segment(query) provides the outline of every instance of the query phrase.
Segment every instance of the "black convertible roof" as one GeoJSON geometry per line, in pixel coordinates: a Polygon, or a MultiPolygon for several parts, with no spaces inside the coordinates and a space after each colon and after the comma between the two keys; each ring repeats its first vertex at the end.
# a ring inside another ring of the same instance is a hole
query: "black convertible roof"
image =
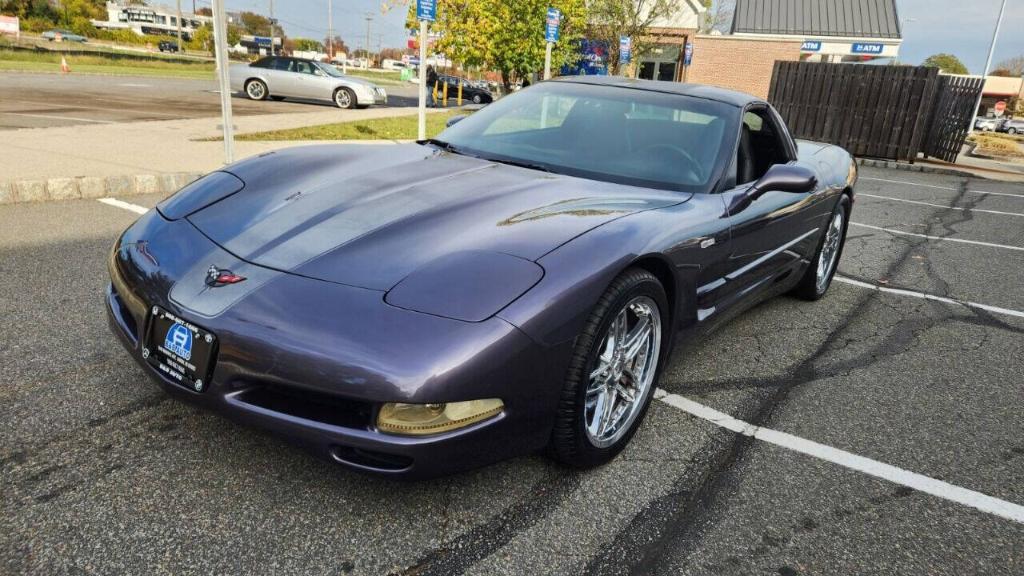
{"type": "Polygon", "coordinates": [[[645,80],[615,76],[562,76],[553,81],[637,89],[689,96],[718,101],[740,107],[756,102],[764,102],[763,99],[742,92],[700,84],[645,80]]]}

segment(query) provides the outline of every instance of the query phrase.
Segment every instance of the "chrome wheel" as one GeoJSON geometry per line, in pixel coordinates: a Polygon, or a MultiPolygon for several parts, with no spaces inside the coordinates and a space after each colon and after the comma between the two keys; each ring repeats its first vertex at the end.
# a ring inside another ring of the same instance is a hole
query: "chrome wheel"
{"type": "Polygon", "coordinates": [[[352,99],[351,95],[348,90],[342,89],[338,89],[335,94],[335,102],[338,107],[346,109],[352,107],[352,99]]]}
{"type": "Polygon", "coordinates": [[[817,274],[816,285],[819,292],[823,292],[827,287],[833,271],[837,263],[838,256],[841,243],[843,227],[843,212],[840,208],[834,216],[826,232],[826,236],[821,249],[817,270],[817,274]]]}
{"type": "Polygon", "coordinates": [[[267,90],[265,85],[260,81],[254,81],[249,82],[246,86],[246,92],[249,97],[254,100],[261,100],[266,97],[267,90]]]}
{"type": "Polygon", "coordinates": [[[590,373],[584,408],[584,419],[588,439],[593,446],[603,448],[614,444],[629,430],[633,422],[641,411],[656,374],[660,350],[662,328],[660,310],[654,300],[647,296],[637,296],[629,301],[615,316],[600,347],[600,352],[590,373]]]}

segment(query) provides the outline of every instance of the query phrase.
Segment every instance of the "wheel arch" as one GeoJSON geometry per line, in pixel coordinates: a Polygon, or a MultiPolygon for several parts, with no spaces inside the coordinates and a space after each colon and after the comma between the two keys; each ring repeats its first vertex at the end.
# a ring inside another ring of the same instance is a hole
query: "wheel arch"
{"type": "Polygon", "coordinates": [[[639,257],[622,270],[619,274],[632,267],[640,268],[654,275],[659,281],[665,291],[669,306],[668,315],[668,326],[676,326],[677,309],[680,304],[678,297],[677,279],[672,266],[668,261],[658,254],[648,254],[639,257]]]}

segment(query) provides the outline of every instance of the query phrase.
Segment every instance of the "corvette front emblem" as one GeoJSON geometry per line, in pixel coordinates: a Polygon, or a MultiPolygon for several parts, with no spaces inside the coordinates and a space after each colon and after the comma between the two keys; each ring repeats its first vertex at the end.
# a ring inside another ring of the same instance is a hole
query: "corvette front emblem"
{"type": "Polygon", "coordinates": [[[229,270],[217,268],[215,265],[211,265],[207,272],[205,282],[208,287],[219,287],[230,284],[234,284],[245,280],[246,278],[239,275],[235,274],[229,270]]]}

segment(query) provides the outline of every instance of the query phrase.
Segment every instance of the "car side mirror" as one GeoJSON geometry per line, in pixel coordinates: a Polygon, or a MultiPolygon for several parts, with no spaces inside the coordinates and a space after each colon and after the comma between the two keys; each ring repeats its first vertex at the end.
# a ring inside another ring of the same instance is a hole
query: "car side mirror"
{"type": "Polygon", "coordinates": [[[729,214],[736,214],[744,209],[767,192],[777,192],[806,193],[814,190],[818,182],[816,174],[811,170],[803,166],[791,164],[775,164],[743,194],[736,197],[729,209],[729,214]]]}
{"type": "Polygon", "coordinates": [[[446,127],[450,127],[454,125],[467,117],[469,115],[457,115],[450,118],[446,121],[446,127]]]}

